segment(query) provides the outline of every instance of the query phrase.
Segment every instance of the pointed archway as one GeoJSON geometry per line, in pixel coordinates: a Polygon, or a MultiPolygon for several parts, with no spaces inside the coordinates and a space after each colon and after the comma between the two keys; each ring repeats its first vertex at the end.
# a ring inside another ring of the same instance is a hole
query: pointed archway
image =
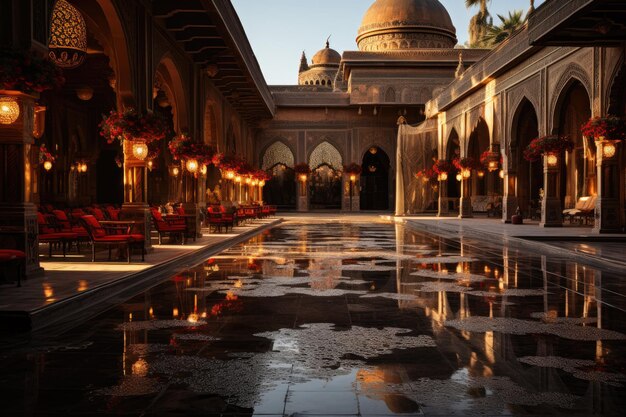
{"type": "Polygon", "coordinates": [[[296,185],[295,172],[293,168],[295,161],[293,153],[289,147],[279,140],[270,145],[264,152],[261,161],[261,168],[271,173],[272,177],[266,184],[263,190],[263,201],[268,204],[277,206],[279,210],[294,210],[296,207],[296,185]]]}
{"type": "Polygon", "coordinates": [[[362,161],[362,172],[360,180],[361,187],[360,202],[360,210],[389,210],[389,178],[390,160],[388,155],[379,147],[373,146],[364,155],[362,161]]]}
{"type": "Polygon", "coordinates": [[[514,156],[512,154],[512,168],[516,174],[516,189],[517,205],[524,216],[531,218],[535,217],[540,209],[540,196],[543,185],[543,165],[542,161],[529,162],[523,156],[523,151],[530,143],[534,139],[538,137],[538,120],[536,110],[532,104],[528,99],[524,98],[516,110],[513,121],[512,137],[511,148],[517,150],[514,156]]]}
{"type": "Polygon", "coordinates": [[[342,181],[343,159],[337,148],[325,140],[317,146],[312,152],[309,159],[309,165],[311,169],[310,194],[310,199],[309,203],[311,209],[340,209],[342,201],[342,181]]]}

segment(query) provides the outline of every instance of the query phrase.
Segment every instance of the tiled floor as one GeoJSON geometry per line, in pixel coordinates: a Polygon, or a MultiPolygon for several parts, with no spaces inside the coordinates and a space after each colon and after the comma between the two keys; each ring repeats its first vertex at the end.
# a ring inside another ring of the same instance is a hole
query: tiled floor
{"type": "Polygon", "coordinates": [[[172,276],[164,276],[161,284],[72,330],[46,338],[35,336],[27,342],[0,351],[0,402],[6,415],[51,416],[290,416],[301,415],[348,416],[430,415],[439,416],[565,416],[620,415],[626,404],[626,285],[621,276],[581,265],[565,258],[522,252],[494,238],[477,245],[472,237],[442,238],[365,217],[294,217],[285,224],[172,276]]]}

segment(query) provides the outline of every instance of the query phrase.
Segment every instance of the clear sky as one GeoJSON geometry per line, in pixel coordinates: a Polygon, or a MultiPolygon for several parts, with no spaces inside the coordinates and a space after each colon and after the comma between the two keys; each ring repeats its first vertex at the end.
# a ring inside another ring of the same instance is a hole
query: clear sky
{"type": "MultiPolygon", "coordinates": [[[[347,50],[357,50],[356,35],[363,16],[374,0],[231,0],[241,20],[268,84],[273,85],[296,84],[301,51],[305,51],[309,60],[320,49],[324,47],[326,38],[331,35],[331,47],[341,53],[347,50]]],[[[468,38],[467,30],[470,18],[476,13],[477,9],[466,10],[464,0],[440,0],[450,14],[457,31],[457,37],[462,45],[468,38]]],[[[529,10],[530,0],[490,0],[489,9],[495,23],[499,21],[495,14],[507,14],[509,10],[529,10]]],[[[536,0],[535,5],[540,5],[545,0],[536,0]]]]}

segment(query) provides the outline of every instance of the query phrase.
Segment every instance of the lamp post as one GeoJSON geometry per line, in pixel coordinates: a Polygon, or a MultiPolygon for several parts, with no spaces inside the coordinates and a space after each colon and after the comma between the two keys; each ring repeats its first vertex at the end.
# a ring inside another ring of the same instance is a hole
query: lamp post
{"type": "Polygon", "coordinates": [[[356,176],[355,174],[351,174],[349,178],[350,184],[350,211],[353,211],[353,190],[354,184],[356,181],[356,176]]]}

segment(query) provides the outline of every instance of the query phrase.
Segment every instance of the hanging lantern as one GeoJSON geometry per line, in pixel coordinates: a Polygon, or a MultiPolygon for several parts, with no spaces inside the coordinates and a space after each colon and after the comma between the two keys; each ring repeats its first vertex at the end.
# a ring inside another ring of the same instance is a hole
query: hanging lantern
{"type": "Polygon", "coordinates": [[[18,102],[16,98],[7,96],[2,96],[0,99],[0,124],[8,125],[14,123],[18,118],[20,114],[20,107],[18,102]]]}
{"type": "Polygon", "coordinates": [[[617,153],[616,142],[614,141],[603,141],[602,144],[602,155],[603,159],[608,159],[613,158],[616,154],[617,153]]]}
{"type": "Polygon", "coordinates": [[[303,174],[299,175],[299,180],[302,182],[306,182],[308,177],[307,176],[306,174],[303,174]]]}
{"type": "Polygon", "coordinates": [[[448,173],[446,172],[441,172],[443,173],[439,174],[439,181],[447,181],[448,179],[448,173]]]}
{"type": "Polygon", "coordinates": [[[40,139],[43,136],[45,128],[45,119],[46,107],[38,105],[34,107],[34,117],[33,130],[32,134],[36,139],[40,139]]]}
{"type": "Polygon", "coordinates": [[[477,174],[479,178],[483,178],[485,176],[485,172],[483,170],[479,170],[478,172],[477,170],[477,174]]]}
{"type": "Polygon", "coordinates": [[[208,172],[208,166],[203,164],[200,170],[201,174],[204,176],[206,176],[208,172]]]}
{"type": "Polygon", "coordinates": [[[152,160],[149,160],[147,163],[147,167],[149,171],[152,171],[154,167],[154,164],[152,160]]]}
{"type": "Polygon", "coordinates": [[[230,170],[226,172],[226,178],[230,180],[233,180],[235,177],[235,172],[232,170],[230,170]]]}
{"type": "Polygon", "coordinates": [[[369,149],[369,153],[373,155],[377,154],[378,150],[378,148],[374,146],[369,149]]]}
{"type": "Polygon", "coordinates": [[[92,99],[94,94],[94,90],[92,87],[88,86],[84,86],[77,89],[76,92],[78,98],[83,101],[88,101],[92,99]]]}
{"type": "Polygon", "coordinates": [[[456,180],[460,182],[462,180],[462,176],[459,172],[456,176],[456,180]]]}
{"type": "Polygon", "coordinates": [[[238,175],[237,175],[234,180],[237,183],[241,183],[242,179],[242,177],[238,175]]]}
{"type": "Polygon", "coordinates": [[[133,142],[132,149],[133,156],[137,159],[141,160],[145,160],[148,154],[148,147],[146,143],[144,142],[133,142]]]}
{"type": "Polygon", "coordinates": [[[191,173],[195,173],[197,172],[199,167],[198,162],[197,160],[193,159],[188,159],[186,163],[186,169],[191,173]]]}
{"type": "Polygon", "coordinates": [[[252,181],[253,180],[249,177],[246,177],[245,180],[245,184],[250,185],[252,181]]]}
{"type": "Polygon", "coordinates": [[[43,164],[43,168],[47,171],[49,171],[51,170],[53,165],[51,161],[45,161],[43,164]]]}
{"type": "Polygon", "coordinates": [[[463,169],[461,173],[463,178],[466,179],[470,178],[471,176],[471,170],[467,169],[463,169]]]}
{"type": "Polygon", "coordinates": [[[264,187],[266,185],[266,181],[265,180],[261,180],[259,183],[259,184],[260,187],[264,187]]]}
{"type": "Polygon", "coordinates": [[[48,46],[50,59],[58,66],[62,68],[73,68],[77,67],[83,63],[87,52],[87,34],[86,25],[83,17],[79,11],[65,0],[58,0],[55,5],[52,14],[49,45],[48,46]]]}
{"type": "Polygon", "coordinates": [[[547,161],[548,166],[552,167],[556,167],[558,163],[558,157],[556,154],[550,153],[546,155],[547,161]]]}
{"type": "Polygon", "coordinates": [[[175,165],[174,165],[170,167],[170,173],[172,177],[176,177],[179,175],[180,171],[179,167],[175,165]]]}

